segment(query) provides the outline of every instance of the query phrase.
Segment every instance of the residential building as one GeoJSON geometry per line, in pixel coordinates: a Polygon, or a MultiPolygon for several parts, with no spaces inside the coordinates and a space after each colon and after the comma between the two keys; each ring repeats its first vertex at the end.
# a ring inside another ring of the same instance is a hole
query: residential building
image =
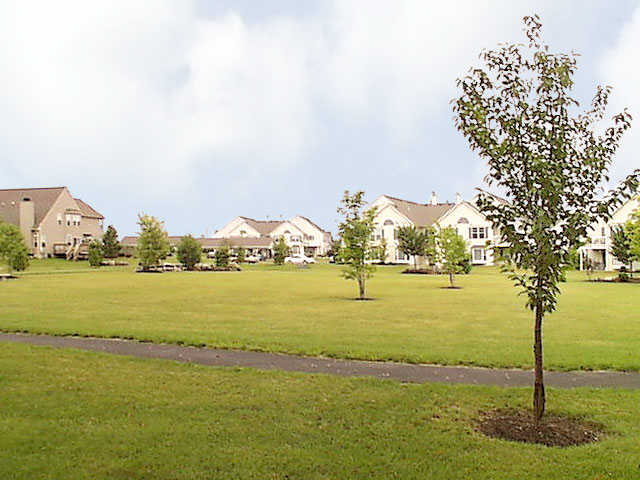
{"type": "MultiPolygon", "coordinates": [[[[610,271],[619,269],[623,265],[611,252],[612,233],[613,229],[624,224],[631,219],[633,213],[640,209],[640,199],[636,197],[628,200],[624,203],[613,213],[612,218],[608,221],[601,220],[597,222],[589,229],[585,245],[579,248],[580,258],[580,269],[586,269],[589,263],[594,270],[606,270],[610,271]]],[[[638,268],[637,263],[633,268],[638,268]]]]}
{"type": "Polygon", "coordinates": [[[242,245],[249,250],[271,250],[274,240],[280,237],[284,238],[287,244],[291,249],[292,254],[299,254],[303,253],[309,256],[325,255],[331,246],[331,234],[323,229],[307,218],[302,216],[297,216],[289,220],[256,220],[251,218],[239,216],[213,234],[213,240],[224,240],[228,245],[238,246],[242,245]]]}
{"type": "Polygon", "coordinates": [[[428,203],[419,203],[386,195],[382,195],[369,205],[369,208],[377,207],[377,213],[375,219],[376,228],[373,234],[374,245],[380,245],[384,238],[387,244],[387,254],[386,261],[390,263],[408,263],[414,261],[398,249],[397,231],[399,227],[408,226],[414,226],[420,229],[437,226],[442,227],[454,227],[467,243],[472,263],[478,265],[494,265],[494,249],[506,247],[500,243],[499,236],[490,223],[475,205],[475,197],[473,202],[464,201],[458,193],[455,202],[438,203],[437,195],[433,192],[428,203]]]}
{"type": "Polygon", "coordinates": [[[51,188],[36,188],[8,189],[0,190],[0,220],[19,226],[31,254],[39,258],[57,255],[66,255],[70,248],[75,247],[96,238],[102,238],[104,217],[87,203],[77,198],[73,198],[67,187],[55,187],[51,188]]]}

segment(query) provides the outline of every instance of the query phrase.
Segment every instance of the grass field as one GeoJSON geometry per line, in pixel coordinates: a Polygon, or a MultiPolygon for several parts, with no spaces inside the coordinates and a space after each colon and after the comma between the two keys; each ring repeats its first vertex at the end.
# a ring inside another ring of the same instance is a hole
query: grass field
{"type": "MultiPolygon", "coordinates": [[[[456,277],[463,289],[455,291],[440,288],[448,283],[446,277],[400,275],[401,267],[381,267],[370,282],[369,295],[376,299],[370,302],[355,302],[356,284],[340,279],[338,265],[316,265],[308,269],[262,265],[245,267],[243,272],[226,273],[192,272],[156,274],[134,274],[131,268],[104,268],[98,271],[87,269],[86,264],[57,261],[36,262],[22,279],[0,283],[0,330],[127,337],[145,340],[351,358],[526,368],[531,367],[532,314],[523,308],[524,299],[516,295],[516,289],[494,268],[475,268],[471,275],[456,277]]],[[[588,283],[580,272],[572,272],[564,285],[558,312],[548,317],[545,324],[545,367],[555,369],[615,369],[640,370],[640,285],[588,283]]]]}
{"type": "Polygon", "coordinates": [[[640,419],[637,415],[640,391],[578,389],[548,392],[551,412],[584,417],[604,425],[608,432],[597,444],[561,449],[508,442],[484,437],[473,429],[478,411],[507,406],[516,408],[530,405],[530,389],[432,385],[408,385],[371,379],[350,379],[318,375],[213,368],[24,345],[0,344],[0,479],[49,479],[72,478],[111,479],[431,479],[638,479],[640,419]]]}

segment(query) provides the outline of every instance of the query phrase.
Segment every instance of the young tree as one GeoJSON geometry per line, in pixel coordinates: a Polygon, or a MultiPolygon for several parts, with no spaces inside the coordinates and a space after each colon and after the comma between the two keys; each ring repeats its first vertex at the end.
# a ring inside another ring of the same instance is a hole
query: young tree
{"type": "Polygon", "coordinates": [[[343,277],[346,279],[357,280],[360,300],[366,299],[366,280],[372,277],[375,267],[367,262],[375,258],[375,249],[371,244],[371,235],[375,228],[374,220],[377,212],[376,207],[365,210],[364,191],[357,191],[352,195],[346,190],[340,205],[337,210],[345,219],[339,224],[339,229],[342,245],[340,256],[342,261],[347,265],[343,271],[343,277]]]}
{"type": "MultiPolygon", "coordinates": [[[[627,233],[626,227],[621,225],[616,227],[612,228],[611,245],[611,253],[622,263],[629,266],[629,271],[632,271],[633,256],[631,252],[631,239],[627,233]]],[[[619,277],[622,281],[623,277],[621,270],[619,277]]]]}
{"type": "Polygon", "coordinates": [[[436,244],[437,242],[436,253],[438,262],[441,266],[443,272],[447,273],[449,277],[450,287],[455,289],[454,280],[454,275],[458,273],[463,273],[465,269],[464,263],[468,258],[467,245],[464,239],[457,232],[453,227],[448,226],[440,229],[437,235],[436,244]]]}
{"type": "Polygon", "coordinates": [[[152,266],[158,265],[160,261],[166,258],[170,251],[170,245],[167,232],[164,228],[165,223],[152,216],[140,214],[138,224],[140,228],[137,251],[143,269],[147,269],[152,266]]]}
{"type": "Polygon", "coordinates": [[[274,244],[274,263],[277,265],[283,265],[286,257],[290,255],[290,249],[286,243],[286,242],[283,236],[277,238],[274,244]]]}
{"type": "Polygon", "coordinates": [[[388,250],[388,243],[386,239],[382,238],[380,242],[380,244],[378,248],[378,257],[381,263],[385,264],[387,260],[388,250]]]}
{"type": "Polygon", "coordinates": [[[399,250],[406,255],[413,256],[414,264],[414,269],[417,269],[417,256],[425,256],[429,239],[428,231],[420,230],[414,226],[403,226],[398,228],[397,232],[398,246],[399,250]]]}
{"type": "Polygon", "coordinates": [[[599,218],[609,218],[614,208],[638,188],[638,169],[602,200],[595,198],[600,186],[608,180],[607,172],[623,134],[630,126],[630,116],[626,111],[613,117],[613,125],[600,133],[596,125],[604,116],[611,88],[598,87],[591,109],[581,114],[574,114],[577,101],[570,97],[576,68],[576,54],[553,54],[540,40],[541,25],[538,16],[523,18],[529,45],[503,44],[496,50],[485,50],[480,55],[485,67],[474,68],[456,83],[463,93],[453,103],[457,127],[488,165],[487,184],[498,185],[509,197],[511,203],[498,203],[488,195],[479,195],[478,206],[510,245],[510,261],[505,266],[512,280],[528,297],[527,306],[535,312],[534,333],[535,376],[533,406],[535,422],[539,422],[545,410],[545,394],[543,378],[542,325],[544,315],[555,311],[564,266],[570,261],[570,249],[586,236],[588,227],[599,218]]]}
{"type": "Polygon", "coordinates": [[[225,268],[229,266],[230,253],[230,249],[228,245],[221,245],[215,252],[214,256],[215,266],[219,268],[225,268]]]}
{"type": "Polygon", "coordinates": [[[633,270],[633,261],[640,262],[640,208],[633,215],[631,220],[626,224],[625,229],[629,238],[630,268],[630,274],[633,270]]]}
{"type": "Polygon", "coordinates": [[[201,246],[195,238],[191,235],[182,236],[177,248],[177,258],[180,263],[186,266],[187,270],[193,270],[196,264],[200,263],[202,256],[202,250],[201,246]]]}
{"type": "Polygon", "coordinates": [[[121,246],[118,240],[118,234],[116,229],[111,225],[109,225],[103,236],[102,240],[104,256],[106,258],[113,259],[118,257],[120,253],[121,246]]]}
{"type": "Polygon", "coordinates": [[[244,247],[241,246],[237,248],[236,253],[237,257],[237,261],[238,263],[242,263],[245,262],[246,255],[246,251],[244,247]]]}
{"type": "Polygon", "coordinates": [[[20,229],[14,225],[0,221],[0,263],[4,264],[8,267],[9,273],[26,270],[29,264],[28,248],[26,246],[20,229]]]}
{"type": "Polygon", "coordinates": [[[104,244],[99,240],[95,239],[89,244],[88,251],[88,262],[91,267],[100,267],[102,262],[104,259],[104,244]]]}

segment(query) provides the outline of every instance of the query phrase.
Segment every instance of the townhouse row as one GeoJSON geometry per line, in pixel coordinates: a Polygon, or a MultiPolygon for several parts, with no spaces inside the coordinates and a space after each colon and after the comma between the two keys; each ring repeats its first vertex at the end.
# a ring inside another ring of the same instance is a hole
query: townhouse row
{"type": "MultiPolygon", "coordinates": [[[[83,200],[73,197],[67,187],[0,190],[0,220],[15,224],[20,228],[30,251],[36,257],[64,256],[80,245],[86,245],[91,239],[103,237],[104,216],[83,200]]],[[[471,260],[474,265],[493,265],[507,246],[498,232],[477,208],[477,196],[466,202],[459,194],[453,202],[440,202],[434,191],[428,202],[422,203],[407,200],[388,195],[381,195],[369,204],[368,208],[376,207],[375,228],[372,238],[374,245],[379,246],[386,242],[386,263],[409,263],[414,261],[398,249],[397,231],[402,226],[414,226],[421,229],[434,226],[455,228],[467,243],[471,260]]],[[[272,257],[275,239],[283,237],[294,255],[318,256],[326,255],[332,248],[332,235],[307,217],[297,216],[287,220],[259,220],[239,215],[209,237],[198,238],[204,250],[213,251],[223,245],[245,248],[248,253],[265,258],[272,257]]],[[[584,245],[579,249],[581,267],[590,266],[595,269],[614,270],[622,266],[611,252],[613,229],[627,222],[640,207],[640,202],[637,197],[627,201],[614,212],[610,222],[600,221],[590,229],[584,245]]],[[[137,245],[137,237],[129,236],[122,239],[123,248],[131,250],[137,245]]],[[[177,244],[181,237],[170,237],[171,244],[177,244]]],[[[496,202],[508,201],[493,195],[496,202]]]]}

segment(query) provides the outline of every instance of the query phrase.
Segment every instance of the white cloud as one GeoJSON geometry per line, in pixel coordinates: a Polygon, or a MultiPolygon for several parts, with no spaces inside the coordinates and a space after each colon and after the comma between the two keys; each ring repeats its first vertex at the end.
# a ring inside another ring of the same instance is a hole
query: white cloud
{"type": "Polygon", "coordinates": [[[609,110],[612,115],[622,111],[626,107],[634,118],[631,129],[625,135],[612,169],[614,180],[618,180],[630,173],[633,169],[640,168],[640,64],[638,60],[638,50],[640,46],[640,5],[620,32],[614,47],[603,54],[600,64],[600,72],[603,83],[613,86],[609,110]]]}
{"type": "MultiPolygon", "coordinates": [[[[386,1],[340,1],[324,4],[313,17],[277,15],[249,21],[233,10],[213,18],[198,17],[193,2],[179,0],[86,2],[69,0],[35,2],[19,0],[0,3],[0,150],[6,178],[15,183],[77,183],[126,192],[144,182],[148,196],[162,197],[168,189],[188,191],[206,166],[234,165],[249,172],[243,182],[263,182],[265,177],[256,173],[295,167],[312,158],[315,147],[329,141],[333,120],[358,127],[390,137],[392,143],[409,144],[426,135],[421,130],[425,118],[432,117],[451,122],[448,101],[455,91],[454,80],[475,59],[480,48],[500,41],[521,39],[520,19],[529,9],[510,1],[426,2],[421,0],[390,3],[386,1]],[[89,181],[87,171],[97,178],[89,181]]],[[[537,3],[536,8],[552,16],[554,5],[537,3]]],[[[624,59],[633,51],[621,51],[617,68],[625,68],[624,59]]],[[[614,82],[632,91],[632,80],[614,82]]]]}

